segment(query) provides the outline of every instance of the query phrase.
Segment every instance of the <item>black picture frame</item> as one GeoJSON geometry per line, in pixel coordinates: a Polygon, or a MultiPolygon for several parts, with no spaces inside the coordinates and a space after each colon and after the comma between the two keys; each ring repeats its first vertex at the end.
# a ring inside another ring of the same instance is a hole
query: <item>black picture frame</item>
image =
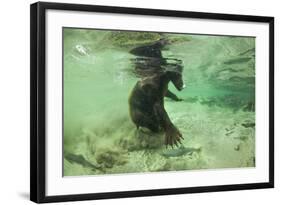
{"type": "Polygon", "coordinates": [[[274,188],[274,18],[272,17],[210,13],[195,12],[164,10],[137,8],[116,7],[75,4],[55,3],[39,2],[31,5],[30,10],[30,200],[39,203],[84,200],[91,200],[115,198],[132,197],[163,195],[221,191],[269,188],[274,188]],[[129,191],[97,193],[66,195],[46,196],[46,164],[45,156],[46,136],[45,118],[46,116],[46,82],[45,78],[46,70],[45,66],[46,62],[45,56],[46,18],[46,9],[74,11],[98,12],[107,13],[117,13],[135,15],[142,15],[178,17],[183,18],[208,19],[236,21],[257,22],[261,22],[269,24],[269,110],[269,177],[269,181],[260,183],[236,184],[213,186],[178,188],[129,191]]]}

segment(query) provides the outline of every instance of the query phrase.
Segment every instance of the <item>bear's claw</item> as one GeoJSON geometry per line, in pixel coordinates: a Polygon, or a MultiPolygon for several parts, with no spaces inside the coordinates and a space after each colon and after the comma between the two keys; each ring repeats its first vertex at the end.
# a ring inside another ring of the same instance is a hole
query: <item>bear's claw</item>
{"type": "Polygon", "coordinates": [[[174,145],[178,147],[180,143],[181,144],[183,143],[180,141],[184,139],[182,135],[179,130],[175,127],[174,126],[172,127],[166,131],[165,141],[166,149],[169,145],[173,148],[174,145]]]}

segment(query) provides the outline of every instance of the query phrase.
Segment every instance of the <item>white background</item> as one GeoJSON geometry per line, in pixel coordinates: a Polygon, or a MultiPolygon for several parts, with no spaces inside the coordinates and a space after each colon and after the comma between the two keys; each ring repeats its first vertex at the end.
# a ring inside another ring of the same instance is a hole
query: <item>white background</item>
{"type": "MultiPolygon", "coordinates": [[[[0,104],[1,133],[0,156],[1,169],[0,174],[0,204],[32,204],[28,201],[29,195],[29,85],[29,5],[32,1],[13,0],[1,2],[0,13],[1,16],[0,47],[1,64],[0,69],[0,91],[1,97],[0,104]]],[[[165,204],[177,203],[182,204],[226,204],[230,205],[235,204],[280,204],[281,179],[278,174],[281,170],[280,155],[281,157],[280,138],[281,131],[280,127],[276,126],[275,143],[276,150],[275,154],[276,158],[276,189],[210,193],[169,196],[106,200],[91,202],[73,202],[67,204],[132,204],[156,204],[160,203],[165,204]]],[[[280,53],[280,38],[279,40],[281,26],[279,20],[281,19],[280,6],[277,1],[230,0],[232,1],[218,0],[207,1],[199,0],[193,1],[181,0],[166,1],[136,0],[132,1],[126,0],[119,0],[73,1],[69,0],[66,2],[71,2],[108,5],[153,8],[182,10],[212,12],[276,16],[275,30],[275,44],[276,54],[280,53]]],[[[281,83],[280,79],[281,75],[280,70],[276,69],[275,75],[276,82],[275,89],[279,90],[281,83]]],[[[280,107],[276,107],[276,125],[280,124],[280,107]]],[[[276,92],[276,105],[281,104],[281,95],[276,92]]],[[[280,60],[276,58],[275,68],[280,67],[280,60]]]]}
{"type": "Polygon", "coordinates": [[[268,101],[268,69],[269,59],[268,50],[269,42],[263,39],[268,39],[268,35],[269,31],[268,24],[257,23],[220,21],[186,19],[180,18],[163,18],[147,16],[141,16],[105,14],[97,14],[97,13],[50,10],[47,11],[46,40],[47,44],[46,57],[47,83],[48,87],[47,92],[47,134],[46,165],[47,169],[46,182],[46,192],[47,196],[85,193],[136,190],[158,189],[163,188],[190,187],[216,185],[262,182],[268,181],[268,123],[263,123],[268,120],[268,101]],[[60,89],[62,82],[62,41],[61,30],[63,26],[70,27],[77,27],[121,29],[128,30],[163,31],[204,34],[209,33],[224,35],[238,35],[255,36],[256,54],[256,97],[256,134],[255,138],[256,146],[256,168],[232,169],[228,169],[173,172],[171,173],[165,172],[161,173],[114,175],[93,176],[89,177],[61,177],[62,169],[62,141],[61,139],[62,127],[61,115],[62,111],[62,89],[60,89]]]}

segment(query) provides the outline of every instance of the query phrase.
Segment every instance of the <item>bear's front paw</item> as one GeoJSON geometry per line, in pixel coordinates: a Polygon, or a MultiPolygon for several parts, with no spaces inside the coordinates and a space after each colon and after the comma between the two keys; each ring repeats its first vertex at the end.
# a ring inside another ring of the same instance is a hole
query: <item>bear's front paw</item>
{"type": "Polygon", "coordinates": [[[173,145],[179,146],[178,145],[179,142],[181,145],[181,139],[185,139],[182,136],[182,134],[180,132],[175,126],[171,126],[168,130],[167,128],[165,139],[165,144],[167,149],[168,145],[170,145],[173,149],[173,145]]]}
{"type": "Polygon", "coordinates": [[[177,102],[182,101],[184,100],[181,98],[177,98],[176,101],[179,101],[177,102]]]}

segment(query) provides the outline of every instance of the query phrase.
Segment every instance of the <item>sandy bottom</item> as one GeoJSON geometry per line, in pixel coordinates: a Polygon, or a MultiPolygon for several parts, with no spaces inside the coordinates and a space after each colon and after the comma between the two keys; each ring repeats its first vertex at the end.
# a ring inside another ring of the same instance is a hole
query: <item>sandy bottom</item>
{"type": "Polygon", "coordinates": [[[71,142],[72,146],[66,146],[65,153],[67,157],[69,149],[76,156],[80,156],[79,160],[64,159],[64,176],[123,173],[165,171],[223,168],[251,167],[255,166],[255,143],[254,141],[255,131],[253,126],[247,126],[254,122],[254,114],[250,112],[239,111],[235,111],[214,106],[211,107],[200,103],[174,102],[167,100],[166,104],[166,108],[172,120],[182,133],[184,137],[181,147],[167,148],[163,145],[164,139],[164,134],[160,133],[156,135],[145,129],[138,131],[131,122],[127,115],[116,117],[108,116],[109,121],[107,125],[103,122],[92,124],[93,120],[90,116],[87,123],[83,125],[77,135],[77,143],[71,142]],[[94,166],[87,164],[84,162],[88,162],[94,166]]]}

